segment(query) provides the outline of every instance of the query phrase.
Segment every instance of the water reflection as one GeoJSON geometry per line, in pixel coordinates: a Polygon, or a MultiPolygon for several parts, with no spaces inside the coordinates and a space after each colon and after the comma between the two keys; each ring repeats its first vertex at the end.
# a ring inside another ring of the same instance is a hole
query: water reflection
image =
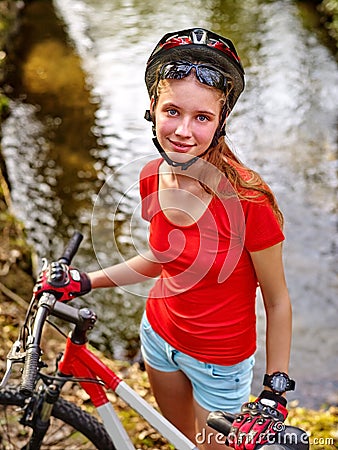
{"type": "MultiPolygon", "coordinates": [[[[55,4],[80,57],[90,92],[66,90],[69,81],[78,70],[75,65],[53,64],[53,78],[60,76],[59,82],[50,84],[42,91],[21,80],[14,83],[17,97],[24,92],[27,102],[17,101],[13,104],[13,114],[4,127],[4,148],[12,179],[14,204],[28,228],[30,237],[42,254],[52,242],[58,245],[71,229],[81,227],[87,238],[77,261],[83,267],[94,268],[118,262],[146,246],[147,225],[139,220],[137,184],[139,171],[145,160],[156,152],[150,141],[151,131],[143,116],[149,102],[143,80],[145,61],[155,43],[165,32],[194,25],[204,26],[229,36],[235,42],[246,68],[247,87],[229,121],[228,136],[241,159],[259,171],[275,190],[286,217],[286,234],[285,255],[288,282],[294,305],[295,316],[292,370],[294,377],[301,380],[296,396],[306,398],[308,405],[328,399],[338,382],[331,374],[336,373],[338,340],[336,329],[337,306],[335,221],[336,205],[336,102],[338,86],[337,65],[329,53],[301,23],[296,6],[292,1],[253,1],[241,2],[220,0],[171,2],[170,6],[163,0],[108,2],[104,0],[55,0],[55,4]],[[323,374],[322,367],[330,377],[323,374]]],[[[148,286],[138,286],[131,289],[107,290],[85,300],[94,304],[103,326],[90,336],[94,343],[118,356],[123,355],[126,346],[137,347],[138,323],[148,286]]],[[[259,351],[257,357],[257,375],[255,390],[259,389],[265,351],[259,351]]],[[[46,55],[40,48],[32,44],[25,60],[36,54],[46,55]]],[[[263,330],[263,313],[259,307],[259,328],[263,330]]],[[[54,39],[60,32],[53,30],[45,40],[54,39]]],[[[261,332],[260,343],[262,348],[264,336],[261,332]]],[[[34,1],[32,7],[44,2],[34,1]]]]}
{"type": "Polygon", "coordinates": [[[56,184],[56,180],[60,173],[60,168],[56,166],[55,161],[45,159],[49,149],[48,143],[44,137],[45,128],[35,117],[36,107],[19,103],[11,105],[12,114],[3,126],[3,138],[2,143],[9,173],[12,174],[12,184],[14,181],[14,188],[12,192],[13,203],[16,216],[24,222],[33,242],[40,242],[42,248],[46,248],[50,243],[47,237],[56,226],[55,212],[61,210],[61,200],[55,197],[53,190],[56,184]],[[33,235],[39,223],[38,236],[33,235]],[[17,133],[18,129],[26,130],[26,133],[17,133]],[[46,233],[41,235],[41,228],[46,228],[46,233]]]}

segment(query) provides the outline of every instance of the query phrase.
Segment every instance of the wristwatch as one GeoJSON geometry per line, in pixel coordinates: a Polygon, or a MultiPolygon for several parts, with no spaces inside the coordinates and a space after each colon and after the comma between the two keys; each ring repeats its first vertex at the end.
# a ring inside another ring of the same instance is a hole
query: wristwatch
{"type": "Polygon", "coordinates": [[[286,373],[282,372],[274,372],[273,374],[269,375],[270,374],[265,374],[264,376],[263,385],[270,388],[275,394],[280,395],[287,391],[291,391],[295,389],[295,381],[289,378],[289,377],[286,373]]]}

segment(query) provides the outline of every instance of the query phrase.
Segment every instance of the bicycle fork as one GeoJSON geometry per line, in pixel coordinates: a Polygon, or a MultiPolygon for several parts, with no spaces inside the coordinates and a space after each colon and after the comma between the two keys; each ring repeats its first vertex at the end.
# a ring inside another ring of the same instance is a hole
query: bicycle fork
{"type": "Polygon", "coordinates": [[[53,407],[59,396],[61,391],[61,387],[55,384],[51,384],[42,392],[38,395],[33,395],[24,408],[24,414],[20,421],[22,425],[31,427],[33,431],[32,435],[28,443],[24,446],[22,450],[39,450],[50,425],[50,420],[53,407]]]}

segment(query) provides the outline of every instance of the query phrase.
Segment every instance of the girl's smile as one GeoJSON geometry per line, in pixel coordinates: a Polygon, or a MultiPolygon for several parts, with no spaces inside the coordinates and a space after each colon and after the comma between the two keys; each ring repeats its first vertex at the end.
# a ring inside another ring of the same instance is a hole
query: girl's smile
{"type": "Polygon", "coordinates": [[[193,145],[185,144],[187,143],[182,143],[178,141],[174,141],[168,138],[168,140],[171,145],[175,150],[176,151],[180,153],[186,153],[190,151],[193,147],[193,145]]]}

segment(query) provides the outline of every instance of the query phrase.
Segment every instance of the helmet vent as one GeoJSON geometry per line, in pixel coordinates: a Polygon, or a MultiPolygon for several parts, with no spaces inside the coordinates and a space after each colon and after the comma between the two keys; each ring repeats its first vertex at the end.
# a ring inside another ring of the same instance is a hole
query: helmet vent
{"type": "Polygon", "coordinates": [[[194,29],[196,30],[192,30],[191,36],[194,44],[206,44],[207,42],[207,33],[205,30],[201,29],[194,29]]]}

